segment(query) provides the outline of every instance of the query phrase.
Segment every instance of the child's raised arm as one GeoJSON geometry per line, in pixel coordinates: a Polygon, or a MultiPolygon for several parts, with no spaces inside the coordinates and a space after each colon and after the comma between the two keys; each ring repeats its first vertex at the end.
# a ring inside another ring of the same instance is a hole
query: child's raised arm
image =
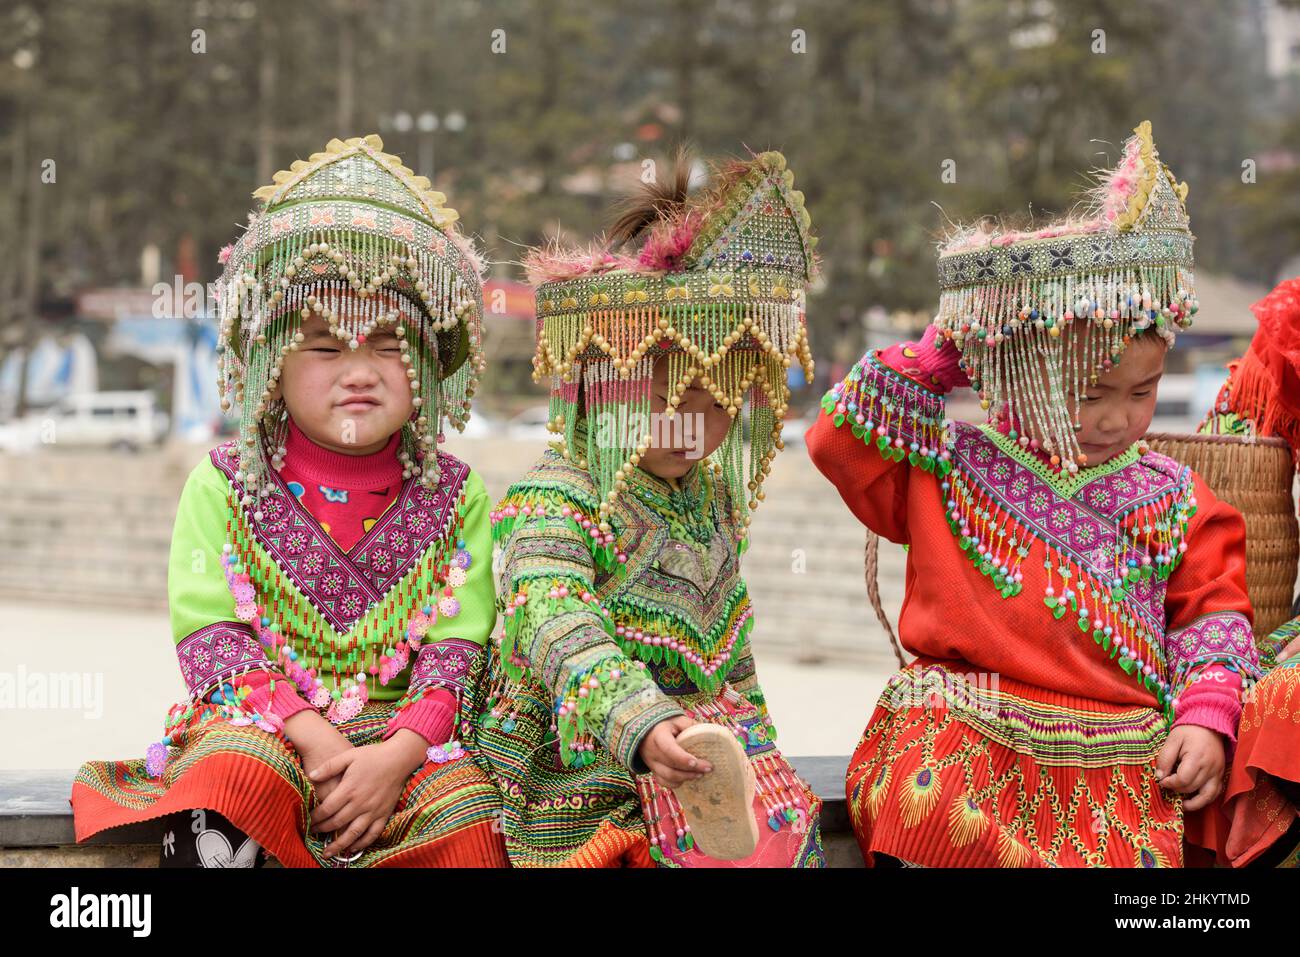
{"type": "Polygon", "coordinates": [[[870,350],[822,400],[822,411],[806,438],[808,453],[815,464],[836,487],[851,510],[870,529],[896,543],[909,543],[906,498],[912,465],[934,474],[941,480],[948,470],[948,453],[943,444],[945,413],[944,394],[968,381],[959,366],[957,348],[936,336],[935,326],[928,327],[921,343],[902,343],[881,351],[870,350]]]}

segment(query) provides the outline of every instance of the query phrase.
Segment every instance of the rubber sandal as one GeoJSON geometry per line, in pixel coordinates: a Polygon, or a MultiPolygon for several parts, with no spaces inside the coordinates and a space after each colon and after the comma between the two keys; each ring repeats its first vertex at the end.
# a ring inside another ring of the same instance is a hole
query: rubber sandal
{"type": "Polygon", "coordinates": [[[718,725],[699,723],[691,726],[677,736],[676,743],[687,752],[711,765],[711,772],[673,789],[699,849],[707,856],[722,861],[740,860],[753,854],[757,845],[759,832],[752,805],[755,791],[755,775],[745,752],[731,732],[718,725]]]}

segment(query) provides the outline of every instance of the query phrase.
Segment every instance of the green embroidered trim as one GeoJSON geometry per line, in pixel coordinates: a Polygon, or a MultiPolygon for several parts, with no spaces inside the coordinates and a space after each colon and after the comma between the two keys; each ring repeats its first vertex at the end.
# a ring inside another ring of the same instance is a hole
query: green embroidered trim
{"type": "Polygon", "coordinates": [[[1018,442],[1001,433],[996,426],[987,423],[979,426],[980,431],[987,437],[1003,452],[1033,472],[1063,497],[1071,498],[1088,483],[1117,472],[1137,462],[1141,456],[1136,443],[1120,454],[1100,465],[1081,469],[1073,475],[1063,470],[1055,472],[1034,453],[1021,447],[1018,442]]]}
{"type": "Polygon", "coordinates": [[[613,637],[625,654],[650,664],[660,664],[680,668],[702,692],[711,692],[721,687],[741,657],[739,653],[752,632],[754,621],[745,582],[741,578],[726,600],[713,628],[706,634],[696,637],[689,621],[676,614],[629,595],[612,597],[606,606],[610,616],[618,621],[625,633],[639,630],[674,640],[699,657],[711,662],[739,625],[739,632],[730,648],[731,656],[724,662],[716,662],[713,674],[707,674],[700,665],[687,659],[682,652],[663,645],[648,645],[615,632],[613,637]]]}
{"type": "Polygon", "coordinates": [[[586,502],[571,494],[572,486],[562,482],[543,480],[513,485],[494,511],[492,532],[494,543],[502,547],[520,526],[532,521],[540,532],[553,523],[561,524],[575,535],[583,539],[596,565],[604,572],[627,575],[626,564],[618,560],[620,552],[617,546],[618,524],[611,515],[610,526],[616,540],[609,544],[598,544],[591,534],[591,529],[580,524],[583,519],[598,523],[598,512],[594,500],[586,502]],[[545,511],[540,516],[535,513],[539,506],[545,511]]]}

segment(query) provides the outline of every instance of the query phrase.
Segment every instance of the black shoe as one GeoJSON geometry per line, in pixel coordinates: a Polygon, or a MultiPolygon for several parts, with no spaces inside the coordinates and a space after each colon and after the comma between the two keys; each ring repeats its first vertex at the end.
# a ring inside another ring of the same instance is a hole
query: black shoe
{"type": "Polygon", "coordinates": [[[163,819],[163,832],[159,863],[160,868],[184,868],[199,867],[216,868],[263,867],[267,856],[261,847],[216,811],[203,809],[175,813],[163,819]]]}

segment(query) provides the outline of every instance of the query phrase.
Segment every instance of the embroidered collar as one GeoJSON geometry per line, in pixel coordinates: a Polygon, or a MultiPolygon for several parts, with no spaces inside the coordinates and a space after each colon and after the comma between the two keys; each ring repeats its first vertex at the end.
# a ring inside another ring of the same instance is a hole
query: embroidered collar
{"type": "MultiPolygon", "coordinates": [[[[280,570],[340,634],[346,632],[412,568],[432,543],[445,536],[453,523],[460,495],[470,471],[466,464],[452,456],[438,452],[441,478],[435,490],[424,489],[416,478],[406,479],[395,501],[349,552],[343,552],[286,486],[278,473],[273,471],[273,492],[258,502],[261,519],[243,510],[246,524],[280,570]]],[[[234,501],[244,494],[243,486],[234,478],[239,466],[233,454],[234,443],[228,443],[211,451],[211,460],[230,482],[234,501]]]]}
{"type": "Polygon", "coordinates": [[[638,468],[632,468],[628,483],[630,492],[647,507],[667,521],[674,539],[692,544],[707,546],[717,532],[717,524],[713,515],[714,487],[709,465],[698,461],[679,481],[676,489],[665,479],[638,468]]]}
{"type": "Polygon", "coordinates": [[[1071,498],[1081,489],[1096,480],[1115,473],[1139,461],[1140,454],[1136,443],[1106,462],[1096,466],[1084,468],[1073,474],[1060,470],[1053,470],[1040,454],[1020,446],[1017,442],[991,424],[985,424],[978,427],[1002,452],[1031,470],[1062,497],[1071,498]]]}

